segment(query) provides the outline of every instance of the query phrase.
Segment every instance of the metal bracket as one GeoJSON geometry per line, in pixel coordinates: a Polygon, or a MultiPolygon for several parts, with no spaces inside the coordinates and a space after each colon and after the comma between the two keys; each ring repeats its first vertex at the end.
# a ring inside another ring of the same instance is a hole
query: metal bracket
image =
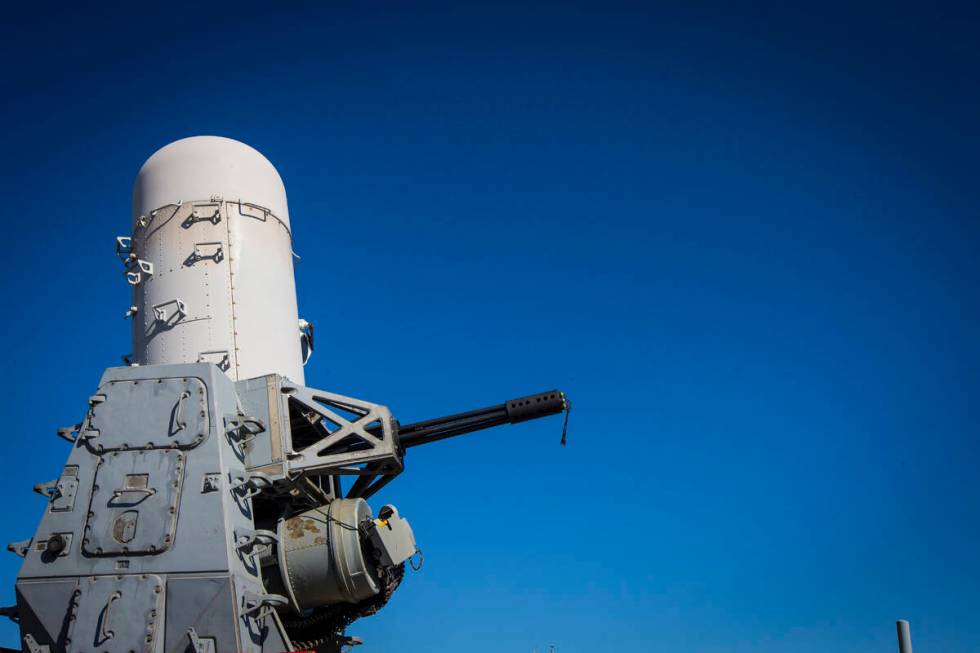
{"type": "Polygon", "coordinates": [[[57,435],[71,443],[75,443],[76,442],[82,427],[81,423],[70,426],[64,427],[57,429],[57,435]]]}
{"type": "Polygon", "coordinates": [[[141,259],[137,259],[136,263],[140,270],[142,272],[148,275],[152,275],[154,272],[154,268],[152,263],[148,261],[141,259]]]}
{"type": "Polygon", "coordinates": [[[244,445],[266,430],[264,422],[258,417],[243,415],[227,415],[224,419],[226,435],[236,443],[240,445],[244,445]]]}
{"type": "Polygon", "coordinates": [[[190,627],[187,632],[191,645],[194,650],[194,653],[215,653],[215,638],[203,638],[199,637],[196,631],[193,627],[190,627]]]}
{"type": "Polygon", "coordinates": [[[268,530],[248,530],[244,529],[234,531],[236,549],[245,556],[252,558],[262,554],[271,549],[273,544],[278,543],[278,538],[275,532],[268,530]]]}
{"type": "Polygon", "coordinates": [[[208,203],[204,203],[200,207],[194,206],[193,210],[181,224],[184,229],[188,228],[199,222],[210,222],[214,225],[220,224],[221,218],[221,199],[217,198],[208,203]],[[208,215],[204,209],[213,208],[213,212],[208,215]]]}
{"type": "Polygon", "coordinates": [[[136,256],[134,250],[131,236],[117,236],[115,250],[117,255],[124,264],[128,266],[136,256]]]}
{"type": "Polygon", "coordinates": [[[229,479],[230,483],[229,490],[233,493],[241,493],[246,500],[254,497],[264,490],[272,487],[274,482],[265,474],[258,472],[253,472],[247,476],[233,473],[229,473],[229,479]]]}
{"type": "Polygon", "coordinates": [[[20,623],[20,618],[19,609],[17,605],[9,606],[0,607],[0,616],[6,617],[15,623],[20,623]]]}
{"type": "Polygon", "coordinates": [[[186,304],[179,298],[155,304],[152,308],[156,322],[168,325],[174,324],[187,316],[187,311],[186,304]],[[171,312],[164,309],[165,307],[173,305],[177,309],[171,312]]]}
{"type": "Polygon", "coordinates": [[[54,479],[54,480],[34,485],[32,489],[37,493],[49,499],[59,495],[58,486],[59,479],[54,479]]]}
{"type": "Polygon", "coordinates": [[[303,358],[303,365],[306,365],[312,356],[314,349],[314,325],[306,320],[301,318],[298,323],[300,333],[301,347],[301,351],[303,358]]]}
{"type": "Polygon", "coordinates": [[[287,395],[290,404],[304,413],[317,440],[301,448],[296,448],[293,443],[295,433],[290,432],[288,446],[285,453],[290,473],[303,470],[355,475],[374,473],[365,467],[371,463],[384,461],[389,469],[400,471],[402,462],[393,431],[391,414],[388,407],[308,387],[296,385],[283,381],[282,392],[287,395]]]}
{"type": "Polygon", "coordinates": [[[33,538],[31,539],[10,543],[7,546],[8,551],[12,552],[23,558],[26,557],[31,545],[33,538]]]}
{"type": "Polygon", "coordinates": [[[230,358],[228,350],[212,350],[200,352],[196,362],[207,362],[214,363],[217,367],[223,371],[227,371],[230,367],[230,358]]]}
{"type": "Polygon", "coordinates": [[[132,269],[133,265],[130,265],[126,273],[126,277],[129,284],[134,286],[137,285],[143,281],[144,276],[151,276],[154,272],[154,267],[151,262],[141,259],[135,259],[135,269],[132,269]]]}
{"type": "Polygon", "coordinates": [[[260,594],[253,592],[247,591],[243,594],[242,601],[242,607],[243,615],[261,621],[275,610],[276,607],[283,607],[289,605],[289,599],[284,596],[276,594],[260,594]]]}
{"type": "Polygon", "coordinates": [[[50,645],[40,645],[30,633],[24,635],[24,641],[27,647],[29,653],[50,653],[50,645]]]}
{"type": "Polygon", "coordinates": [[[194,250],[184,261],[184,266],[190,266],[197,262],[204,260],[211,260],[215,263],[221,262],[224,258],[222,241],[207,242],[195,243],[194,250]]]}
{"type": "Polygon", "coordinates": [[[368,499],[385,486],[394,480],[401,472],[403,468],[383,460],[368,464],[364,469],[364,471],[351,486],[346,494],[346,498],[361,498],[368,499]]]}
{"type": "Polygon", "coordinates": [[[89,421],[95,408],[99,405],[105,402],[107,398],[105,394],[97,394],[89,397],[88,402],[89,410],[86,419],[80,424],[73,427],[66,427],[58,431],[59,436],[63,437],[71,442],[75,442],[80,439],[84,441],[90,439],[99,437],[100,433],[98,429],[91,428],[89,421]],[[69,437],[72,432],[67,432],[69,428],[78,433],[73,439],[69,437]]]}
{"type": "Polygon", "coordinates": [[[77,437],[78,439],[87,440],[99,437],[100,435],[100,431],[96,429],[86,429],[79,432],[77,437]]]}

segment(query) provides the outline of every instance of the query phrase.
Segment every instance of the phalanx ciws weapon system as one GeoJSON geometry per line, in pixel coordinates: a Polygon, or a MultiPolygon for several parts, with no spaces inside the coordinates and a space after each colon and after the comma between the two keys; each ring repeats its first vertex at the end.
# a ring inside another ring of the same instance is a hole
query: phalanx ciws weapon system
{"type": "Polygon", "coordinates": [[[49,500],[34,537],[8,547],[25,558],[16,581],[16,605],[0,610],[19,624],[24,653],[276,653],[302,650],[333,651],[359,642],[344,631],[356,618],[375,613],[388,601],[418,550],[409,522],[390,504],[373,513],[366,500],[402,472],[407,449],[480,429],[567,412],[565,394],[553,390],[487,408],[401,426],[386,406],[305,386],[304,366],[314,348],[313,326],[298,317],[293,270],[292,240],[284,186],[273,165],[251,147],[223,137],[192,137],[169,144],[146,161],[134,182],[132,235],[117,238],[116,249],[133,296],[125,317],[131,320],[133,347],[123,366],[106,369],[80,423],[57,431],[72,447],[58,478],[34,487],[49,500]]]}

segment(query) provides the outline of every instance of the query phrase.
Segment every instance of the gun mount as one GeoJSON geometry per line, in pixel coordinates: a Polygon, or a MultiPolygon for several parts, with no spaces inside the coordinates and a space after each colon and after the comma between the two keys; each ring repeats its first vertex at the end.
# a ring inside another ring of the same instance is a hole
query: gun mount
{"type": "Polygon", "coordinates": [[[34,486],[49,502],[33,537],[7,547],[24,559],[16,583],[17,604],[0,612],[18,623],[25,653],[275,653],[312,650],[329,653],[361,642],[344,632],[350,622],[383,608],[403,579],[405,563],[419,552],[411,526],[391,504],[374,514],[366,500],[402,473],[408,449],[481,429],[567,412],[570,403],[556,390],[441,418],[401,426],[386,406],[306,386],[303,367],[313,350],[313,324],[298,318],[292,274],[292,238],[282,182],[270,162],[249,147],[228,139],[196,136],[164,147],[142,166],[134,192],[133,235],[117,237],[115,246],[133,295],[123,316],[133,322],[133,349],[124,366],[106,369],[81,421],[57,431],[71,446],[66,464],[55,479],[34,486]]]}
{"type": "Polygon", "coordinates": [[[343,631],[350,623],[383,607],[403,578],[405,562],[418,552],[411,527],[394,506],[385,505],[375,519],[365,500],[403,471],[405,449],[488,428],[566,412],[570,405],[562,392],[550,391],[485,408],[399,427],[386,406],[297,385],[276,374],[232,383],[213,363],[111,368],[106,371],[81,423],[58,431],[73,447],[60,477],[35,487],[50,503],[34,538],[10,547],[25,559],[17,584],[18,606],[0,613],[16,618],[32,653],[97,650],[83,644],[98,642],[98,650],[126,653],[131,650],[172,650],[173,639],[203,651],[226,643],[267,653],[313,649],[331,652],[348,640],[343,631]],[[343,477],[356,477],[345,494],[343,477]]]}

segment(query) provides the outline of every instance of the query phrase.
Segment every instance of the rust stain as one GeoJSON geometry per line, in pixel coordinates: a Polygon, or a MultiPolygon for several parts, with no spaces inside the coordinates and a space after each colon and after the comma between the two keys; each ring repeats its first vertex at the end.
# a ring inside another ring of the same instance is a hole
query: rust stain
{"type": "Polygon", "coordinates": [[[293,538],[301,537],[302,533],[302,528],[297,519],[291,519],[286,521],[285,526],[289,536],[293,538]]]}
{"type": "Polygon", "coordinates": [[[315,521],[307,518],[298,517],[293,519],[287,520],[285,525],[290,537],[297,539],[303,537],[305,531],[316,534],[319,530],[315,521]]]}

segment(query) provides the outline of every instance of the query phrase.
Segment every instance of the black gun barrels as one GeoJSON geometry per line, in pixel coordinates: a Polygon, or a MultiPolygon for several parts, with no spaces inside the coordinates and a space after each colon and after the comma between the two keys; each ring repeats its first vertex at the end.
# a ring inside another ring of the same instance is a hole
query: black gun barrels
{"type": "Polygon", "coordinates": [[[569,404],[564,393],[556,390],[511,400],[502,404],[410,424],[398,426],[400,445],[405,449],[504,424],[521,422],[560,413],[568,410],[569,404]]]}

